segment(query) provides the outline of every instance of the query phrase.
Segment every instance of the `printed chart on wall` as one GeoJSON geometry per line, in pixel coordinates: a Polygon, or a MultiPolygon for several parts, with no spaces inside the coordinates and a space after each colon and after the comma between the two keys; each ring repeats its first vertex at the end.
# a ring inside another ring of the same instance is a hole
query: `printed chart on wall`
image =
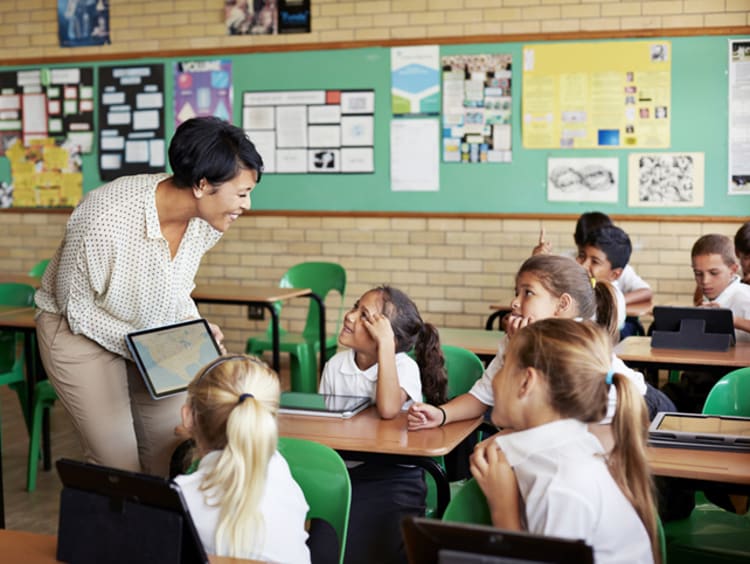
{"type": "Polygon", "coordinates": [[[243,128],[256,146],[264,161],[264,173],[374,173],[374,90],[307,90],[303,91],[271,91],[243,93],[243,128]]]}
{"type": "Polygon", "coordinates": [[[511,148],[511,55],[507,54],[452,55],[442,57],[443,99],[443,162],[481,163],[490,162],[510,162],[512,157],[511,148]]]}
{"type": "Polygon", "coordinates": [[[523,50],[522,139],[525,148],[665,148],[670,146],[671,92],[671,42],[661,40],[655,41],[539,44],[525,46],[523,50]]]}
{"type": "Polygon", "coordinates": [[[101,179],[112,180],[120,176],[139,173],[157,173],[165,170],[164,85],[164,70],[162,65],[99,67],[99,113],[100,131],[99,164],[101,179]]]}
{"type": "Polygon", "coordinates": [[[729,113],[728,117],[729,139],[729,181],[728,194],[733,195],[741,194],[750,196],[750,41],[730,41],[729,80],[729,113]]]}
{"type": "Polygon", "coordinates": [[[208,61],[186,61],[174,63],[174,104],[175,128],[185,121],[194,117],[203,116],[214,116],[226,121],[232,121],[232,66],[230,60],[210,60],[208,61]]]}
{"type": "Polygon", "coordinates": [[[19,71],[0,72],[0,156],[19,138],[26,146],[34,139],[54,138],[61,146],[76,147],[76,152],[88,153],[92,151],[94,126],[93,97],[93,70],[88,66],[54,69],[45,68],[19,71]]]}

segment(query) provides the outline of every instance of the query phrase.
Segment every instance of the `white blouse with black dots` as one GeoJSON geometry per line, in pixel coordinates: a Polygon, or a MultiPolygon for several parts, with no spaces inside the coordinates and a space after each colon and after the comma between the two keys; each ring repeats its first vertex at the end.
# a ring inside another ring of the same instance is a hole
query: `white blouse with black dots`
{"type": "Polygon", "coordinates": [[[46,270],[36,297],[37,306],[43,311],[65,315],[73,333],[84,335],[116,354],[130,357],[124,338],[129,332],[199,317],[199,313],[190,295],[194,287],[194,278],[203,255],[218,241],[222,234],[202,219],[192,218],[173,259],[167,241],[162,235],[155,202],[156,187],[167,174],[122,177],[88,193],[71,215],[66,228],[65,237],[46,270]]]}

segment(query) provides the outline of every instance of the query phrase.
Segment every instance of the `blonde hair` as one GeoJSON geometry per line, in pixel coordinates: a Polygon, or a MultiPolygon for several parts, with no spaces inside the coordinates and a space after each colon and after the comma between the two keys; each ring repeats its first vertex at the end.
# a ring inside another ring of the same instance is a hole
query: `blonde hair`
{"type": "Polygon", "coordinates": [[[254,357],[239,355],[225,355],[203,368],[188,387],[188,406],[193,411],[194,425],[193,433],[198,444],[203,450],[221,450],[219,458],[206,475],[200,487],[203,492],[217,491],[219,516],[215,537],[217,551],[221,556],[242,557],[258,553],[263,548],[255,545],[262,536],[264,524],[258,507],[266,485],[268,464],[276,449],[278,436],[277,420],[280,392],[278,376],[266,364],[254,357]],[[221,554],[224,546],[228,547],[226,554],[221,554]]]}
{"type": "MultiPolygon", "coordinates": [[[[608,400],[608,385],[606,381],[611,365],[611,340],[599,326],[590,322],[578,322],[568,319],[550,318],[535,322],[519,330],[509,342],[505,355],[521,368],[533,367],[543,374],[548,384],[550,406],[564,418],[573,418],[586,423],[596,423],[606,415],[608,400]]],[[[638,391],[623,374],[612,375],[612,384],[616,387],[618,400],[612,427],[614,438],[614,447],[607,460],[611,475],[642,521],[650,538],[655,562],[659,562],[658,538],[653,487],[646,454],[648,419],[645,403],[638,391]]]]}
{"type": "Polygon", "coordinates": [[[532,273],[549,293],[558,298],[566,293],[570,295],[576,306],[578,315],[584,319],[594,319],[607,331],[614,343],[619,337],[617,306],[617,300],[614,288],[609,282],[593,282],[585,268],[571,258],[558,255],[540,255],[529,257],[521,266],[517,274],[516,279],[523,273],[532,273]]]}

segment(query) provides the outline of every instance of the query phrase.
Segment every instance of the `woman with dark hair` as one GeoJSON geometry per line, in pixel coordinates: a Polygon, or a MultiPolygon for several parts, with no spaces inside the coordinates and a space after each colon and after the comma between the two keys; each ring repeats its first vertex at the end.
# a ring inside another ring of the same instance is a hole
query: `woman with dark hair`
{"type": "MultiPolygon", "coordinates": [[[[35,300],[39,309],[37,331],[42,362],[62,403],[71,416],[89,462],[130,470],[166,475],[169,457],[178,439],[173,435],[185,394],[157,400],[152,399],[127,350],[125,335],[134,331],[200,317],[191,295],[201,258],[241,214],[250,207],[250,193],[260,179],[263,165],[260,155],[241,129],[214,117],[189,119],[178,127],[168,150],[172,174],[150,174],[122,177],[88,193],[71,215],[61,244],[48,266],[35,300]]],[[[218,343],[224,338],[218,327],[211,325],[218,343]]]]}

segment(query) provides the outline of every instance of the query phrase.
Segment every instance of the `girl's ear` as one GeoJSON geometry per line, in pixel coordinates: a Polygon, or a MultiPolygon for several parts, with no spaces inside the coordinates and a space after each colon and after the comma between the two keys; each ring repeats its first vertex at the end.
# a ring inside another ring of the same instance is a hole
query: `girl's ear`
{"type": "Polygon", "coordinates": [[[572,297],[567,293],[563,293],[558,299],[558,304],[556,310],[556,317],[570,317],[573,312],[573,305],[574,303],[572,297]]]}
{"type": "Polygon", "coordinates": [[[537,369],[532,367],[526,367],[523,371],[519,381],[518,392],[518,398],[521,399],[528,397],[537,386],[539,379],[541,376],[537,369]]]}
{"type": "Polygon", "coordinates": [[[195,424],[193,411],[191,407],[186,403],[182,405],[181,411],[182,425],[188,432],[192,432],[195,424]]]}

